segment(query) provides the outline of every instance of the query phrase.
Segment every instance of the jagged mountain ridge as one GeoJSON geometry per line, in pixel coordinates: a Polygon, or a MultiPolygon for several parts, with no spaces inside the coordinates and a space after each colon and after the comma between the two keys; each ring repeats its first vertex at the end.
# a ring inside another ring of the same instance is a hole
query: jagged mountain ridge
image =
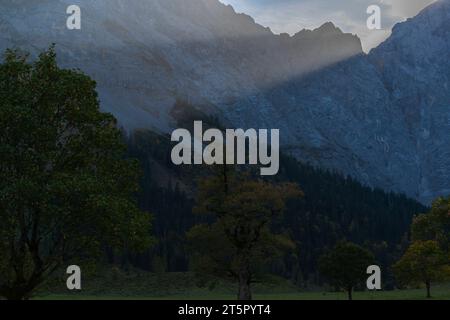
{"type": "Polygon", "coordinates": [[[12,45],[30,50],[47,48],[52,42],[57,44],[61,62],[64,66],[81,68],[96,79],[105,109],[114,113],[127,128],[151,127],[167,131],[170,127],[169,112],[177,98],[187,99],[196,104],[220,105],[236,97],[252,94],[277,82],[288,80],[290,76],[311,71],[362,51],[359,39],[350,35],[329,36],[329,32],[336,32],[334,26],[319,30],[312,36],[306,32],[298,36],[308,42],[308,51],[301,47],[304,40],[297,41],[293,38],[275,35],[266,28],[258,25],[248,16],[235,13],[233,9],[214,0],[109,0],[89,1],[45,0],[14,0],[8,3],[0,2],[1,32],[0,50],[12,45]],[[79,4],[82,9],[82,31],[70,31],[66,29],[66,7],[72,3],[79,4]],[[334,51],[328,47],[333,38],[338,45],[334,51]],[[300,60],[298,55],[300,51],[305,53],[300,60]]]}
{"type": "Polygon", "coordinates": [[[304,30],[293,36],[275,35],[268,29],[256,24],[251,17],[241,14],[215,0],[104,0],[90,1],[44,0],[13,0],[0,3],[0,49],[13,46],[36,52],[56,42],[61,64],[66,67],[79,67],[97,80],[103,108],[117,116],[122,125],[129,129],[144,127],[167,132],[175,125],[170,113],[177,99],[186,100],[208,111],[218,113],[235,127],[280,128],[284,147],[304,161],[352,175],[364,183],[388,190],[400,191],[426,202],[436,195],[450,192],[450,163],[445,159],[448,152],[445,121],[449,116],[448,71],[449,62],[445,60],[445,51],[449,43],[449,0],[442,0],[425,10],[417,17],[396,27],[391,38],[369,55],[363,54],[360,41],[356,36],[343,33],[330,22],[315,30],[304,30]],[[68,31],[65,26],[65,9],[70,4],[79,4],[82,9],[82,31],[68,31]],[[422,139],[423,130],[435,131],[440,142],[436,146],[434,138],[422,139]],[[437,116],[443,129],[435,128],[429,120],[437,116]],[[426,67],[408,70],[415,63],[427,62],[426,67]],[[439,117],[432,108],[437,102],[440,107],[439,117]],[[428,78],[438,81],[433,85],[425,86],[428,78]],[[413,99],[414,95],[422,97],[420,103],[413,99]],[[425,80],[417,84],[416,77],[421,77],[425,80]]]}

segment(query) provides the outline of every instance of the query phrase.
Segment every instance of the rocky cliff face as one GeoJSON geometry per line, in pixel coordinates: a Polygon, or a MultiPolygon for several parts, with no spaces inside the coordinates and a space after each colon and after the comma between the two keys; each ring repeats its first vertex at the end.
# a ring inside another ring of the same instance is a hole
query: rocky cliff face
{"type": "Polygon", "coordinates": [[[424,200],[429,200],[437,195],[450,194],[450,43],[450,0],[442,0],[432,5],[416,17],[398,25],[394,28],[392,36],[384,43],[372,51],[369,57],[380,73],[382,81],[389,94],[392,105],[401,112],[407,131],[402,135],[413,143],[414,157],[409,160],[410,163],[417,163],[417,171],[409,173],[415,175],[415,183],[418,187],[417,194],[424,200]]]}
{"type": "Polygon", "coordinates": [[[62,66],[80,68],[97,80],[103,108],[115,114],[126,129],[147,128],[168,132],[175,124],[170,114],[177,99],[186,100],[210,112],[216,112],[235,126],[280,129],[284,148],[305,161],[352,175],[365,183],[389,190],[401,191],[426,202],[438,194],[450,192],[450,151],[449,143],[450,96],[448,88],[450,65],[448,58],[450,38],[449,0],[442,0],[424,11],[419,16],[396,27],[392,37],[369,55],[363,55],[359,38],[343,33],[330,22],[315,30],[304,30],[293,36],[277,35],[255,23],[251,17],[241,14],[215,0],[38,0],[9,0],[0,2],[0,49],[18,47],[35,53],[56,42],[62,66]],[[71,31],[66,28],[66,7],[71,4],[79,4],[82,10],[82,31],[71,31]]]}
{"type": "Polygon", "coordinates": [[[290,77],[316,69],[361,52],[361,45],[356,37],[343,34],[329,23],[316,31],[302,31],[296,37],[276,36],[269,30],[258,25],[248,16],[235,13],[233,9],[215,0],[81,0],[77,1],[59,0],[11,0],[0,2],[0,49],[13,46],[36,52],[56,42],[61,64],[67,67],[79,67],[97,80],[104,108],[114,113],[126,128],[153,127],[162,130],[168,130],[170,126],[169,112],[177,98],[189,100],[193,103],[221,108],[237,97],[248,96],[278,82],[288,81],[290,77]],[[66,28],[66,8],[71,4],[79,4],[82,11],[82,30],[72,32],[66,28]]]}

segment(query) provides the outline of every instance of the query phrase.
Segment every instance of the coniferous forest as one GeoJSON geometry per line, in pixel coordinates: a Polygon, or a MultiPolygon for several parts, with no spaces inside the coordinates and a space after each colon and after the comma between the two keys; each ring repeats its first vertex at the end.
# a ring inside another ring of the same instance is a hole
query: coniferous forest
{"type": "MultiPolygon", "coordinates": [[[[421,204],[400,194],[390,193],[364,186],[350,177],[345,177],[335,172],[322,170],[299,162],[290,156],[282,155],[280,172],[276,182],[296,182],[304,193],[304,197],[289,201],[284,215],[273,223],[272,227],[283,233],[288,234],[295,243],[295,250],[278,258],[269,265],[267,271],[289,279],[299,287],[306,287],[323,285],[325,281],[321,276],[318,269],[318,258],[337,243],[344,240],[356,243],[369,249],[374,253],[377,263],[388,270],[385,276],[385,289],[394,288],[395,282],[390,266],[400,257],[408,243],[409,231],[414,215],[426,212],[427,208],[421,204]]],[[[138,196],[141,209],[154,213],[153,230],[158,243],[146,253],[123,258],[122,262],[151,271],[185,272],[189,270],[190,255],[186,241],[186,232],[195,225],[204,223],[206,218],[193,213],[197,183],[199,179],[212,173],[214,169],[201,166],[199,170],[174,166],[170,160],[171,143],[168,137],[158,135],[148,131],[139,131],[128,137],[129,156],[140,160],[143,168],[140,191],[138,196]]]]}

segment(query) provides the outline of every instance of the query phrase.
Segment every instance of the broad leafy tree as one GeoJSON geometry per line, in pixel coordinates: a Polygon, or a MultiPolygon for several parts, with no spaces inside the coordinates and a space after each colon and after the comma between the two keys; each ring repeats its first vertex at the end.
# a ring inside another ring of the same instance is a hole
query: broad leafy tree
{"type": "Polygon", "coordinates": [[[426,241],[417,241],[413,242],[404,255],[394,266],[394,270],[396,277],[400,284],[405,285],[416,285],[421,283],[425,285],[427,293],[427,298],[431,298],[431,286],[434,281],[442,281],[448,279],[450,275],[449,257],[440,247],[437,241],[428,240],[426,241]]]}
{"type": "Polygon", "coordinates": [[[4,62],[0,66],[0,295],[10,299],[26,299],[50,274],[70,261],[92,257],[105,244],[137,249],[150,245],[150,223],[148,214],[139,211],[133,196],[137,190],[138,164],[134,161],[126,160],[120,131],[116,127],[116,120],[109,114],[100,112],[94,81],[79,71],[63,70],[57,66],[55,52],[52,48],[40,55],[34,63],[29,63],[26,56],[12,51],[6,51],[4,62]]]}
{"type": "Polygon", "coordinates": [[[419,215],[415,217],[412,226],[412,236],[413,240],[419,240],[423,241],[428,240],[435,240],[444,251],[449,252],[450,246],[450,198],[438,198],[433,202],[431,210],[428,213],[419,215]]]}
{"type": "Polygon", "coordinates": [[[301,192],[296,185],[290,184],[275,185],[265,181],[251,179],[244,174],[230,173],[225,169],[223,174],[204,179],[200,182],[199,189],[198,203],[195,212],[206,214],[213,214],[215,223],[194,226],[188,233],[188,240],[194,251],[193,259],[197,270],[203,272],[220,276],[229,276],[238,283],[238,300],[252,300],[251,283],[257,280],[256,277],[264,266],[274,258],[295,247],[287,235],[273,232],[271,228],[272,221],[283,213],[287,199],[302,196],[301,192]]]}
{"type": "Polygon", "coordinates": [[[332,250],[321,257],[319,261],[319,267],[320,271],[329,281],[334,286],[347,292],[349,300],[353,300],[353,294],[354,288],[364,282],[367,277],[367,267],[373,264],[375,260],[373,254],[369,251],[355,244],[348,242],[339,242],[332,250]]]}

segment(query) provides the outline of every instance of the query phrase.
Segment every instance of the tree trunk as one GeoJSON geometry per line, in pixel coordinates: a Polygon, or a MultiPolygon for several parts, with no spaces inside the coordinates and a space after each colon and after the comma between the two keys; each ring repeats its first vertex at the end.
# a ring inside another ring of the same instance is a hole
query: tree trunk
{"type": "Polygon", "coordinates": [[[2,296],[6,298],[7,300],[14,301],[28,300],[28,299],[30,292],[25,292],[25,290],[19,289],[7,288],[3,288],[0,293],[0,296],[2,296]]]}
{"type": "Polygon", "coordinates": [[[252,300],[251,288],[250,287],[251,278],[250,273],[249,273],[247,268],[245,268],[239,272],[239,285],[238,300],[252,300]]]}
{"type": "Polygon", "coordinates": [[[426,281],[427,297],[427,298],[431,298],[431,283],[430,281],[426,281]]]}
{"type": "Polygon", "coordinates": [[[20,280],[16,280],[9,284],[0,287],[0,297],[2,296],[9,300],[13,300],[17,301],[24,300],[29,300],[33,292],[43,281],[43,275],[42,270],[38,271],[35,270],[33,274],[27,280],[21,275],[19,276],[20,280]]]}
{"type": "Polygon", "coordinates": [[[20,294],[18,294],[12,293],[12,294],[5,296],[6,300],[13,301],[17,301],[28,300],[25,297],[20,294]]]}
{"type": "Polygon", "coordinates": [[[348,293],[348,300],[353,300],[353,287],[349,287],[347,291],[348,293]]]}

